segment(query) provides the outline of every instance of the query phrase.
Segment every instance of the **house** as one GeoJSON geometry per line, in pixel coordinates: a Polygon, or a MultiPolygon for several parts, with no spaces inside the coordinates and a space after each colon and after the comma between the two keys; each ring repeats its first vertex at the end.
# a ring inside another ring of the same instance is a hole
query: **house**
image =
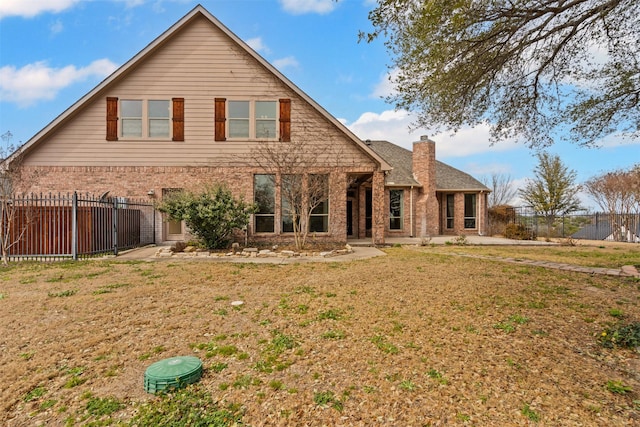
{"type": "Polygon", "coordinates": [[[392,170],[385,175],[385,206],[389,217],[386,223],[386,237],[412,237],[443,235],[485,234],[487,229],[488,212],[487,203],[489,188],[468,174],[436,160],[435,143],[425,136],[413,144],[413,152],[386,141],[376,141],[366,140],[365,143],[391,165],[392,170]]]}
{"type": "MultiPolygon", "coordinates": [[[[350,238],[371,238],[374,244],[383,243],[386,236],[420,236],[447,233],[483,233],[485,228],[487,188],[466,174],[435,160],[435,143],[427,140],[416,142],[413,153],[384,141],[362,141],[203,8],[200,4],[45,127],[6,160],[10,163],[19,159],[27,171],[39,174],[37,183],[24,183],[26,191],[82,192],[156,201],[179,189],[195,190],[209,183],[224,183],[235,195],[260,205],[247,230],[250,241],[290,239],[290,219],[286,214],[283,187],[286,176],[257,156],[265,146],[289,152],[306,147],[300,155],[306,162],[305,173],[321,176],[327,197],[314,210],[309,227],[316,239],[343,242],[350,238]]],[[[156,241],[184,240],[186,231],[183,223],[158,219],[156,223],[156,241]]]]}

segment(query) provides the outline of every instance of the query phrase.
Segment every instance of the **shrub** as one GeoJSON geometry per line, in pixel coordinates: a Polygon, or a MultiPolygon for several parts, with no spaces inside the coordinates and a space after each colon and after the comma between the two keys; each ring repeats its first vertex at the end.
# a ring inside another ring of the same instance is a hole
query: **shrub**
{"type": "Polygon", "coordinates": [[[527,227],[522,224],[517,223],[508,224],[505,228],[505,237],[509,239],[520,240],[533,240],[537,238],[535,231],[527,227]]]}
{"type": "Polygon", "coordinates": [[[220,249],[228,247],[231,239],[231,235],[234,230],[245,228],[248,224],[250,214],[254,212],[255,206],[244,202],[242,198],[237,200],[228,189],[219,185],[206,187],[201,193],[195,193],[184,191],[176,192],[169,195],[157,208],[162,212],[168,214],[172,220],[183,220],[192,232],[203,241],[208,249],[220,249]]]}

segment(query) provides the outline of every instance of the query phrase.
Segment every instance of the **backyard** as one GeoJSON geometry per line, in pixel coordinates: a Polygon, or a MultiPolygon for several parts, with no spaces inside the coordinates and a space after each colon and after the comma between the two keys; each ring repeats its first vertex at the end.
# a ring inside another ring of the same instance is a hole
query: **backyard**
{"type": "MultiPolygon", "coordinates": [[[[619,426],[640,425],[640,356],[636,349],[619,347],[611,338],[618,327],[640,322],[640,283],[639,279],[582,274],[457,255],[461,254],[503,256],[615,268],[625,264],[640,265],[640,244],[611,247],[559,247],[549,248],[444,246],[388,248],[385,256],[360,261],[277,265],[169,259],[156,262],[104,260],[41,264],[14,264],[0,271],[0,393],[0,424],[10,426],[57,425],[342,425],[346,426],[507,425],[619,426]],[[201,381],[178,392],[157,397],[144,391],[144,371],[154,362],[181,354],[200,357],[205,368],[201,381]]],[[[640,330],[631,337],[640,343],[640,330]]]]}

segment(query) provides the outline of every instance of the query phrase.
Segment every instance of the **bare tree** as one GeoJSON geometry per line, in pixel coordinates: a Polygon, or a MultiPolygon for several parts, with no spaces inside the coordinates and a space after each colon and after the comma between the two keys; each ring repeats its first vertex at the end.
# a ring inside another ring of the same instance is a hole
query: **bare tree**
{"type": "Polygon", "coordinates": [[[610,220],[613,227],[613,236],[615,241],[623,241],[628,240],[638,227],[638,217],[640,213],[640,164],[628,170],[620,169],[591,178],[584,185],[585,190],[599,206],[604,211],[610,215],[610,220]]]}
{"type": "Polygon", "coordinates": [[[502,205],[509,205],[516,197],[518,193],[518,189],[514,187],[511,175],[500,173],[493,173],[488,177],[484,177],[481,179],[482,183],[491,189],[488,201],[489,208],[502,205]]]}
{"type": "MultiPolygon", "coordinates": [[[[306,246],[308,234],[328,226],[322,221],[328,221],[328,214],[329,182],[329,168],[341,157],[337,145],[326,142],[321,145],[310,141],[302,140],[293,140],[289,141],[269,141],[261,142],[251,153],[252,161],[256,164],[267,174],[276,188],[280,188],[282,225],[284,231],[293,233],[295,246],[299,250],[306,246]]],[[[267,198],[274,198],[270,193],[267,198]]]]}
{"type": "Polygon", "coordinates": [[[37,178],[37,172],[27,172],[23,166],[23,156],[19,153],[12,158],[10,162],[6,158],[17,149],[12,142],[13,135],[8,131],[0,136],[3,144],[0,150],[0,156],[3,160],[0,164],[0,247],[3,265],[7,265],[10,249],[21,241],[33,220],[33,210],[18,203],[18,192],[26,188],[20,188],[28,183],[33,184],[37,178]]]}

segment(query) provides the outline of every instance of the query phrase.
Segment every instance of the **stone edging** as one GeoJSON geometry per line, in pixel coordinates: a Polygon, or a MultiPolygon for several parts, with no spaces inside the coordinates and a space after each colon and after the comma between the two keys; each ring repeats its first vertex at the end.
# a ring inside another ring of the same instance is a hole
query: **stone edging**
{"type": "Polygon", "coordinates": [[[320,258],[327,258],[354,253],[352,247],[347,244],[343,249],[339,249],[328,251],[315,252],[303,251],[300,252],[288,250],[273,251],[268,249],[248,248],[244,248],[225,253],[213,252],[192,247],[187,247],[181,252],[174,251],[172,247],[162,247],[157,250],[154,257],[159,258],[232,258],[237,259],[250,258],[309,258],[313,257],[320,258]]]}
{"type": "Polygon", "coordinates": [[[623,266],[619,269],[611,268],[588,267],[569,264],[546,261],[538,261],[534,260],[498,257],[493,256],[477,255],[458,253],[451,253],[451,255],[473,258],[485,259],[513,263],[530,265],[547,268],[591,274],[607,275],[611,276],[640,278],[640,274],[636,268],[631,265],[623,266]]]}

